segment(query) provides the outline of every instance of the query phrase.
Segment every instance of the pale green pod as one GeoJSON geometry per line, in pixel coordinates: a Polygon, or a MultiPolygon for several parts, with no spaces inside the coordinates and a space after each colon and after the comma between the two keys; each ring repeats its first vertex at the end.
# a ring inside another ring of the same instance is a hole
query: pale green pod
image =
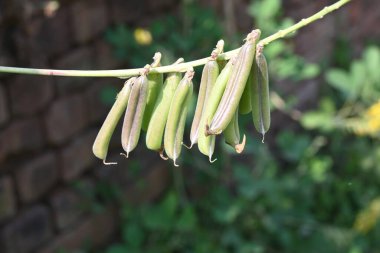
{"type": "Polygon", "coordinates": [[[241,144],[240,141],[240,134],[238,118],[239,114],[237,110],[232,120],[228,125],[226,129],[223,131],[224,139],[225,137],[225,142],[234,148],[237,153],[241,153],[244,149],[246,141],[246,137],[244,134],[243,139],[241,144]]]}
{"type": "MultiPolygon", "coordinates": [[[[148,87],[147,104],[145,110],[142,126],[142,130],[147,131],[147,130],[153,111],[160,89],[162,89],[163,83],[163,74],[161,73],[149,73],[147,79],[148,77],[148,87]]],[[[153,68],[161,66],[160,62],[161,58],[161,53],[157,52],[154,56],[153,58],[154,60],[151,66],[153,68]]]]}
{"type": "Polygon", "coordinates": [[[265,133],[269,130],[270,124],[270,109],[269,86],[269,82],[267,62],[263,53],[263,45],[257,45],[256,60],[254,65],[255,71],[254,81],[252,86],[251,93],[252,113],[254,125],[257,131],[262,134],[264,140],[265,133]]]}
{"type": "Polygon", "coordinates": [[[102,126],[99,131],[95,140],[92,148],[94,155],[100,159],[102,159],[105,164],[117,164],[115,163],[106,163],[105,161],[108,151],[110,140],[118,122],[125,111],[133,84],[137,77],[132,77],[126,81],[122,89],[117,96],[116,100],[108,114],[102,126]]]}
{"type": "Polygon", "coordinates": [[[235,64],[230,78],[227,84],[227,86],[217,110],[212,120],[208,130],[208,134],[216,135],[221,133],[227,126],[232,119],[234,114],[237,109],[249,75],[251,69],[255,54],[256,43],[260,36],[260,30],[253,30],[247,37],[246,42],[239,51],[236,64],[235,64]]]}
{"type": "Polygon", "coordinates": [[[191,85],[189,89],[188,94],[186,98],[184,107],[182,111],[181,112],[181,116],[178,125],[175,137],[175,141],[173,151],[173,157],[174,165],[177,167],[176,162],[179,157],[180,156],[183,144],[184,131],[187,117],[188,110],[190,105],[193,91],[193,85],[191,82],[191,85]]]}
{"type": "Polygon", "coordinates": [[[121,140],[123,149],[126,153],[126,157],[128,157],[130,152],[134,150],[137,145],[140,136],[141,128],[144,112],[146,105],[147,96],[148,90],[148,83],[147,76],[143,73],[136,81],[132,88],[124,118],[121,140]]]}
{"type": "Polygon", "coordinates": [[[205,111],[207,101],[208,101],[211,94],[211,90],[212,90],[217,78],[219,74],[219,66],[215,60],[209,60],[205,65],[203,69],[202,74],[198,97],[196,108],[192,124],[190,135],[191,147],[198,142],[198,137],[203,129],[204,128],[200,126],[201,118],[205,111]]]}
{"type": "Polygon", "coordinates": [[[180,144],[178,139],[183,137],[183,129],[185,125],[184,123],[188,106],[190,99],[190,94],[193,88],[192,80],[194,73],[193,69],[188,70],[178,86],[176,90],[173,98],[171,102],[170,109],[168,114],[166,126],[165,125],[164,144],[165,152],[169,158],[173,160],[176,167],[176,160],[180,153],[180,146],[182,143],[182,138],[180,144]],[[181,117],[185,117],[184,119],[181,117]]]}
{"type": "Polygon", "coordinates": [[[224,92],[228,81],[232,72],[233,66],[235,63],[236,58],[234,56],[226,65],[223,69],[220,74],[217,78],[214,86],[211,92],[212,95],[209,98],[206,104],[205,111],[202,116],[200,125],[203,126],[199,134],[198,143],[198,147],[201,153],[209,157],[209,161],[212,162],[212,156],[214,151],[215,145],[215,136],[206,136],[206,130],[208,125],[211,121],[215,112],[216,111],[224,92]]]}
{"type": "Polygon", "coordinates": [[[239,113],[242,114],[247,114],[251,112],[252,111],[251,102],[251,93],[250,89],[252,85],[253,79],[253,74],[254,70],[252,66],[246,85],[239,103],[239,113]]]}
{"type": "MultiPolygon", "coordinates": [[[[153,150],[158,151],[162,149],[162,142],[166,123],[170,107],[171,102],[175,92],[178,85],[181,80],[181,73],[169,73],[169,74],[160,90],[150,121],[148,127],[146,137],[146,144],[147,148],[153,150]]],[[[182,58],[176,62],[179,63],[183,62],[182,58]]]]}

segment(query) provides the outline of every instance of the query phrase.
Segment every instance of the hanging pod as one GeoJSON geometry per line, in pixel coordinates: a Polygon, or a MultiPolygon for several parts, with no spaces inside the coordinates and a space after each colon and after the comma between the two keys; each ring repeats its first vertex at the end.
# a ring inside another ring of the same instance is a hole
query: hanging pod
{"type": "Polygon", "coordinates": [[[130,152],[134,150],[138,143],[140,135],[142,122],[147,100],[148,86],[147,72],[149,71],[149,67],[146,66],[144,72],[140,77],[138,77],[133,86],[129,98],[127,108],[125,114],[122,130],[122,134],[121,138],[122,146],[125,152],[126,152],[125,156],[128,157],[130,152]]]}
{"type": "Polygon", "coordinates": [[[165,152],[169,158],[173,160],[175,166],[178,166],[176,162],[181,152],[185,125],[188,108],[190,103],[193,90],[193,86],[192,79],[194,75],[194,71],[191,67],[186,73],[178,86],[176,90],[173,98],[170,105],[170,109],[168,114],[166,126],[165,125],[164,144],[165,152]]]}
{"type": "Polygon", "coordinates": [[[238,119],[238,114],[239,116],[238,110],[237,110],[234,115],[233,119],[232,120],[227,127],[223,132],[224,138],[225,138],[225,142],[234,148],[237,153],[241,153],[244,149],[246,141],[246,137],[247,136],[243,135],[243,139],[241,143],[240,142],[240,133],[238,119]]]}
{"type": "Polygon", "coordinates": [[[115,163],[109,163],[105,162],[111,137],[116,127],[116,126],[125,110],[126,109],[133,84],[136,80],[136,77],[132,77],[126,81],[121,91],[117,94],[116,100],[108,114],[105,120],[98,133],[93,145],[92,149],[95,156],[103,160],[103,163],[107,165],[112,164],[117,164],[115,163]]]}
{"type": "MultiPolygon", "coordinates": [[[[170,105],[177,87],[181,79],[181,73],[175,72],[177,73],[169,73],[169,74],[159,92],[148,127],[146,137],[146,144],[147,148],[156,151],[162,151],[162,142],[166,123],[170,107],[170,105]]],[[[178,64],[184,62],[183,58],[179,58],[174,64],[178,64]]]]}
{"type": "Polygon", "coordinates": [[[200,134],[203,130],[204,126],[200,126],[201,118],[205,111],[207,100],[208,102],[212,90],[217,78],[219,74],[219,65],[216,60],[219,54],[222,53],[224,45],[224,41],[220,40],[217,44],[216,49],[213,50],[208,62],[205,65],[202,72],[201,81],[198,96],[196,108],[192,124],[190,135],[190,139],[191,143],[190,148],[197,142],[200,134]]]}
{"type": "MultiPolygon", "coordinates": [[[[142,126],[142,130],[147,131],[148,127],[153,111],[160,89],[162,89],[163,83],[163,74],[161,73],[149,73],[147,77],[148,79],[148,88],[147,103],[144,114],[142,126]]],[[[161,52],[156,52],[153,58],[153,62],[151,65],[152,68],[155,68],[161,66],[160,62],[161,60],[161,52]]]]}
{"type": "Polygon", "coordinates": [[[256,58],[254,66],[254,73],[253,84],[251,90],[251,95],[252,113],[254,125],[257,131],[262,134],[263,138],[262,140],[264,143],[264,139],[265,133],[269,130],[270,124],[270,109],[269,90],[269,86],[268,69],[267,62],[263,53],[263,45],[258,45],[256,52],[256,58]]]}
{"type": "Polygon", "coordinates": [[[252,111],[251,102],[251,90],[250,90],[252,86],[254,70],[254,65],[253,63],[248,77],[247,82],[240,101],[239,104],[239,113],[242,114],[247,114],[251,112],[252,111]]]}
{"type": "Polygon", "coordinates": [[[212,135],[220,134],[226,128],[233,117],[235,112],[238,108],[241,97],[245,88],[252,65],[254,59],[255,53],[256,43],[259,38],[261,33],[260,30],[253,30],[247,37],[245,43],[239,51],[237,58],[236,64],[235,64],[230,78],[227,84],[227,86],[216,112],[207,130],[207,134],[212,135]]]}
{"type": "Polygon", "coordinates": [[[214,151],[215,145],[215,136],[211,135],[212,136],[206,135],[207,126],[211,121],[219,104],[225,90],[228,81],[231,75],[233,67],[237,58],[233,57],[226,65],[223,69],[220,74],[217,78],[214,86],[211,92],[211,95],[208,100],[205,107],[205,111],[202,116],[200,124],[202,128],[199,134],[198,147],[201,153],[209,157],[209,161],[212,162],[212,156],[214,151]]]}

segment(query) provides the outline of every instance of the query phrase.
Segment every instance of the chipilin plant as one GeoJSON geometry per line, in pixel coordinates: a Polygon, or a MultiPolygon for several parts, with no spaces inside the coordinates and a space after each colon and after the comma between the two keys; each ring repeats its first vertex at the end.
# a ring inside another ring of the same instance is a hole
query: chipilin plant
{"type": "Polygon", "coordinates": [[[136,147],[139,140],[141,130],[147,131],[146,142],[148,148],[159,152],[162,158],[167,159],[163,152],[176,163],[181,151],[186,117],[193,88],[192,79],[195,73],[192,67],[204,65],[197,107],[190,136],[191,146],[198,142],[199,151],[208,156],[211,163],[214,149],[215,137],[223,132],[227,143],[235,148],[236,152],[240,153],[244,150],[245,136],[241,145],[238,121],[238,114],[252,112],[253,122],[256,128],[263,136],[269,129],[270,121],[268,68],[263,52],[264,47],[270,43],[286,36],[336,10],[351,0],[340,0],[334,4],[299,22],[266,38],[260,40],[261,31],[257,29],[248,34],[242,47],[223,53],[224,41],[219,41],[215,49],[209,57],[188,62],[177,61],[174,65],[160,66],[161,53],[156,53],[153,63],[142,68],[133,69],[88,71],[41,69],[9,67],[0,66],[0,72],[37,75],[86,77],[115,77],[123,79],[129,78],[124,85],[99,132],[93,146],[93,153],[105,163],[109,141],[117,123],[125,110],[121,141],[126,157],[136,147]],[[167,80],[163,82],[164,73],[168,73],[167,80]],[[181,72],[186,72],[183,78],[181,72]]]}

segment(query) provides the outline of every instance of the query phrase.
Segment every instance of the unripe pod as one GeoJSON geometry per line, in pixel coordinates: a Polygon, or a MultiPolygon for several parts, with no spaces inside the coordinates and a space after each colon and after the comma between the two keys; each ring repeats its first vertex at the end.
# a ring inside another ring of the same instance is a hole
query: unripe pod
{"type": "Polygon", "coordinates": [[[242,114],[246,114],[250,113],[252,109],[251,104],[251,88],[253,80],[253,77],[254,69],[252,65],[251,69],[247,82],[240,101],[239,104],[239,113],[242,114]]]}
{"type": "Polygon", "coordinates": [[[236,110],[237,110],[243,92],[251,69],[254,58],[255,53],[256,43],[260,36],[260,30],[254,30],[247,36],[246,43],[242,47],[239,52],[237,57],[237,61],[234,67],[226,89],[216,112],[207,131],[208,134],[220,134],[227,126],[232,119],[236,110]]]}
{"type": "Polygon", "coordinates": [[[192,93],[193,87],[192,80],[194,73],[192,68],[187,71],[184,77],[181,81],[176,90],[173,99],[172,99],[165,129],[164,140],[164,146],[166,154],[170,158],[174,161],[174,165],[177,166],[176,161],[180,154],[182,146],[183,135],[188,108],[192,93]]]}
{"type": "Polygon", "coordinates": [[[200,125],[202,128],[199,134],[198,145],[200,152],[209,157],[209,161],[212,162],[212,156],[214,151],[215,143],[215,136],[206,136],[206,130],[208,125],[213,117],[222,97],[226,87],[228,81],[232,72],[233,66],[235,63],[236,58],[233,58],[228,62],[219,75],[211,92],[212,95],[209,98],[206,104],[205,111],[202,116],[200,125]]]}
{"type": "Polygon", "coordinates": [[[209,60],[205,65],[203,69],[196,108],[192,124],[190,135],[190,139],[191,143],[190,148],[196,143],[198,142],[198,138],[200,134],[204,127],[200,126],[201,118],[205,111],[207,100],[208,102],[212,90],[217,78],[219,74],[219,65],[216,61],[219,54],[223,51],[224,41],[220,39],[216,47],[213,51],[209,60]]]}
{"type": "Polygon", "coordinates": [[[123,124],[121,140],[123,148],[126,153],[126,157],[128,157],[130,152],[137,146],[140,134],[143,117],[146,104],[148,89],[148,81],[145,73],[136,80],[136,81],[132,88],[130,96],[128,101],[128,105],[126,111],[123,124]]]}
{"type": "MultiPolygon", "coordinates": [[[[147,104],[145,110],[142,126],[142,129],[146,132],[151,118],[160,89],[162,89],[163,83],[163,74],[161,73],[149,73],[147,79],[148,77],[148,87],[147,104]]],[[[154,61],[151,65],[152,69],[153,68],[161,66],[160,62],[161,58],[161,53],[157,52],[153,57],[154,61]]]]}
{"type": "Polygon", "coordinates": [[[116,100],[108,114],[102,126],[99,131],[92,148],[94,155],[100,159],[102,159],[105,164],[117,164],[115,163],[106,163],[105,161],[107,154],[110,141],[111,138],[116,126],[125,110],[127,106],[131,90],[134,83],[137,77],[132,77],[126,81],[121,91],[117,96],[116,100]]]}
{"type": "MultiPolygon", "coordinates": [[[[176,89],[178,85],[181,80],[181,73],[170,73],[163,84],[163,88],[161,88],[148,126],[146,137],[146,144],[147,148],[153,150],[158,151],[162,149],[162,143],[163,137],[171,102],[173,98],[176,89]]],[[[181,57],[175,64],[183,62],[181,57]]]]}
{"type": "Polygon", "coordinates": [[[240,133],[238,119],[238,113],[237,110],[232,120],[227,127],[223,132],[224,138],[225,138],[225,142],[234,148],[237,153],[241,153],[244,149],[246,141],[246,137],[244,134],[243,139],[241,144],[240,141],[240,133]]]}
{"type": "Polygon", "coordinates": [[[263,45],[257,45],[256,60],[254,66],[255,72],[253,85],[251,91],[251,96],[252,112],[253,120],[255,127],[258,132],[262,134],[264,142],[264,135],[268,130],[270,126],[270,110],[269,87],[269,83],[267,62],[263,53],[263,45]]]}

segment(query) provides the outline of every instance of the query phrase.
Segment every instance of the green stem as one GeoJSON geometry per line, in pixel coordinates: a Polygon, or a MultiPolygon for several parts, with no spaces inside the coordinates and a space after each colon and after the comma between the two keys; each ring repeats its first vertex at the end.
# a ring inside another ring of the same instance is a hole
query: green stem
{"type": "MultiPolygon", "coordinates": [[[[25,68],[0,66],[0,73],[8,73],[23,74],[36,75],[59,76],[84,77],[114,77],[125,78],[139,75],[143,68],[130,69],[112,70],[66,70],[44,69],[25,68]]],[[[304,19],[290,27],[279,31],[260,41],[259,43],[266,45],[278,39],[283,38],[287,35],[292,33],[305,26],[319,19],[322,19],[325,15],[334,11],[352,0],[340,0],[332,5],[326,7],[315,14],[305,19],[304,19]]],[[[188,68],[203,65],[209,60],[209,57],[200,59],[175,65],[171,65],[153,68],[149,69],[151,73],[185,72],[188,68]]],[[[237,53],[240,48],[238,48],[219,55],[217,60],[227,60],[237,53]]]]}

